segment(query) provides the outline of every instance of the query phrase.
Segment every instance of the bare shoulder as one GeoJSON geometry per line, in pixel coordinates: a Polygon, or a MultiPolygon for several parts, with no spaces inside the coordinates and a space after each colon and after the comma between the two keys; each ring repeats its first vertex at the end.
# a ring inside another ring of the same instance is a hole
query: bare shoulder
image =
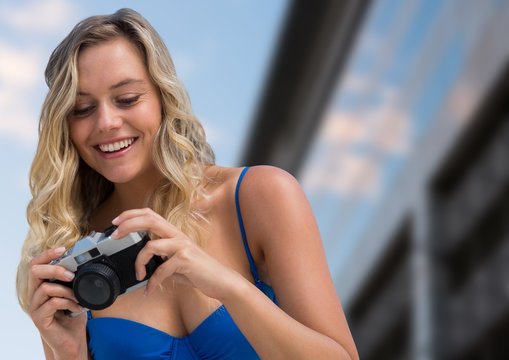
{"type": "Polygon", "coordinates": [[[291,174],[284,170],[280,168],[274,166],[266,165],[259,165],[257,166],[250,167],[249,172],[250,176],[256,178],[263,183],[270,182],[282,182],[286,183],[291,182],[298,182],[291,174]]]}
{"type": "MultiPolygon", "coordinates": [[[[248,202],[252,195],[259,196],[263,196],[264,194],[273,196],[275,192],[288,192],[300,190],[300,186],[295,178],[287,172],[277,167],[264,165],[249,167],[242,180],[242,184],[241,188],[242,196],[248,202]]],[[[209,187],[214,189],[225,188],[235,188],[238,183],[240,177],[243,170],[247,169],[243,167],[222,167],[214,166],[208,168],[206,174],[209,181],[209,187]]]]}
{"type": "MultiPolygon", "coordinates": [[[[208,180],[207,191],[210,195],[211,207],[215,209],[222,209],[228,204],[235,206],[234,197],[238,186],[238,198],[243,219],[259,235],[261,229],[271,225],[275,219],[286,215],[296,217],[301,216],[297,213],[309,208],[307,200],[297,180],[289,173],[277,167],[264,165],[254,166],[247,169],[242,167],[221,167],[213,165],[206,170],[206,176],[208,180]],[[242,179],[240,178],[244,169],[246,170],[242,179]]],[[[230,212],[221,212],[225,216],[231,216],[230,212]]]]}
{"type": "MultiPolygon", "coordinates": [[[[281,242],[282,231],[288,232],[289,229],[316,228],[315,219],[305,194],[295,177],[284,170],[271,166],[254,166],[247,171],[240,190],[239,195],[242,211],[253,240],[263,247],[277,238],[281,242]]],[[[284,236],[289,240],[297,238],[290,236],[284,236]]]]}
{"type": "Polygon", "coordinates": [[[282,169],[272,166],[262,165],[250,168],[245,177],[243,184],[243,194],[245,195],[246,201],[251,202],[259,203],[260,198],[270,197],[271,203],[283,200],[289,195],[294,195],[302,192],[300,185],[294,176],[282,169]]]}
{"type": "Polygon", "coordinates": [[[207,170],[207,176],[210,180],[210,193],[214,194],[214,202],[233,204],[237,186],[240,185],[238,189],[238,198],[242,215],[245,221],[251,224],[256,233],[271,225],[276,218],[285,217],[300,217],[303,211],[309,210],[309,205],[300,185],[293,175],[277,167],[264,165],[246,168],[234,167],[212,167],[207,170]],[[246,170],[241,182],[239,181],[244,168],[246,170]]]}

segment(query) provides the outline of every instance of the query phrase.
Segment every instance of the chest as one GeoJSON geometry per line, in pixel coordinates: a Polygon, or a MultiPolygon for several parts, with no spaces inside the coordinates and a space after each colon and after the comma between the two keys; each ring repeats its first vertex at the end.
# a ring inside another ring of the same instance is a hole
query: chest
{"type": "Polygon", "coordinates": [[[195,331],[183,337],[176,337],[151,327],[124,319],[106,318],[90,319],[87,324],[89,354],[95,359],[110,359],[114,358],[131,359],[195,359],[199,358],[216,359],[258,359],[258,356],[224,307],[220,307],[206,319],[195,331]]]}
{"type": "MultiPolygon", "coordinates": [[[[190,286],[177,283],[171,277],[164,280],[162,285],[148,296],[144,296],[144,287],[118,297],[114,304],[106,309],[92,312],[94,318],[104,317],[128,319],[162,331],[175,337],[183,337],[191,333],[222,305],[218,300],[207,297],[198,290],[190,286]]],[[[211,220],[203,229],[202,248],[210,256],[215,258],[225,265],[238,272],[251,282],[252,280],[248,262],[237,222],[220,221],[220,219],[211,220]]]]}

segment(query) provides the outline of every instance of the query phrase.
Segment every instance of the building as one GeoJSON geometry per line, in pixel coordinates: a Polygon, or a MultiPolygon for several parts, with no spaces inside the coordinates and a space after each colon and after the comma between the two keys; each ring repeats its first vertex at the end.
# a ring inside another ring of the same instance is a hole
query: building
{"type": "MultiPolygon", "coordinates": [[[[365,1],[323,2],[317,22],[321,31],[303,41],[310,54],[295,65],[295,49],[281,46],[254,122],[253,133],[242,160],[243,164],[270,163],[287,169],[302,181],[317,216],[332,273],[362,359],[492,359],[509,358],[509,343],[502,338],[509,328],[509,289],[504,280],[509,268],[508,212],[509,182],[509,125],[506,120],[509,88],[509,45],[505,33],[505,25],[509,20],[509,1],[477,0],[426,1],[376,0],[365,1]]],[[[295,24],[306,22],[310,5],[295,1],[280,43],[299,32],[295,24]]]]}

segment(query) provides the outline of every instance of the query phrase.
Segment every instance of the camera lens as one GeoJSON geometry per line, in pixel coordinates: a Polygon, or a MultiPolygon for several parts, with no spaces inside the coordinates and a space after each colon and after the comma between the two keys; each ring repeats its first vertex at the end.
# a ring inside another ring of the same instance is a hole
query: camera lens
{"type": "Polygon", "coordinates": [[[74,294],[81,305],[93,310],[100,310],[109,306],[113,303],[120,292],[120,281],[118,276],[112,268],[105,264],[101,263],[88,263],[78,270],[75,277],[73,285],[74,294]]]}

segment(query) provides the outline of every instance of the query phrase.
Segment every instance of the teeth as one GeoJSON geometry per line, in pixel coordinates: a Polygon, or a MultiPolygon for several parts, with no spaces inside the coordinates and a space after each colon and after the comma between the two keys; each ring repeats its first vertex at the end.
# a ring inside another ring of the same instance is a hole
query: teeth
{"type": "Polygon", "coordinates": [[[103,144],[99,145],[100,150],[103,152],[113,152],[125,148],[129,146],[134,142],[134,138],[129,139],[109,144],[103,144]]]}

